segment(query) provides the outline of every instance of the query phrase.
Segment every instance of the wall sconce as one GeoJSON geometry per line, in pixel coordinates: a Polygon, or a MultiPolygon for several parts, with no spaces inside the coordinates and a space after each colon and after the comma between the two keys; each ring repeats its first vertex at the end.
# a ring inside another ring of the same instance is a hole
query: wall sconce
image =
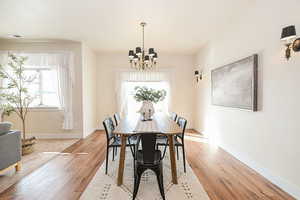
{"type": "Polygon", "coordinates": [[[198,80],[202,80],[202,70],[200,73],[199,70],[196,70],[194,73],[197,83],[200,81],[198,80]]]}
{"type": "Polygon", "coordinates": [[[286,49],[285,54],[286,59],[287,59],[288,61],[291,56],[291,51],[292,49],[295,53],[296,52],[300,51],[300,38],[294,39],[297,37],[296,32],[295,26],[293,25],[285,27],[282,29],[281,40],[285,42],[286,49]]]}

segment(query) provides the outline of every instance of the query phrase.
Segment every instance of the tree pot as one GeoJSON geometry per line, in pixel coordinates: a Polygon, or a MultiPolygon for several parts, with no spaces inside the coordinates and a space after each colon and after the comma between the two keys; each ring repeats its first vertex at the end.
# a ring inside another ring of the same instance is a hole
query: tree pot
{"type": "Polygon", "coordinates": [[[36,138],[34,137],[32,137],[28,139],[23,139],[22,142],[22,155],[26,155],[32,153],[34,150],[34,146],[36,142],[36,138]]]}

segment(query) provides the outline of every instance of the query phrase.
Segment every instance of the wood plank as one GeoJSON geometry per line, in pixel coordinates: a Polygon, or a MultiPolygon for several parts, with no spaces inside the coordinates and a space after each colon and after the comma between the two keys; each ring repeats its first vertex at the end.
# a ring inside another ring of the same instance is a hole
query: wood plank
{"type": "MultiPolygon", "coordinates": [[[[64,152],[70,154],[59,155],[0,194],[0,199],[6,200],[27,199],[55,200],[59,199],[68,200],[77,200],[83,192],[105,159],[106,149],[106,139],[103,131],[99,131],[67,148],[64,152]]],[[[276,186],[220,148],[215,147],[205,143],[186,139],[186,155],[191,167],[208,194],[211,200],[254,200],[258,199],[269,200],[294,200],[294,198],[276,186]]]]}

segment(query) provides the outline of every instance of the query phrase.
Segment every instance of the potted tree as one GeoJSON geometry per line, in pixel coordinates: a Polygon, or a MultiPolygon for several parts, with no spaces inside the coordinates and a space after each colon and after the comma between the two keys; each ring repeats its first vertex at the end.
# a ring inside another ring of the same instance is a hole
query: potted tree
{"type": "Polygon", "coordinates": [[[4,110],[4,115],[11,114],[9,113],[13,112],[20,118],[22,125],[22,133],[23,137],[22,142],[22,153],[23,155],[31,153],[33,151],[33,147],[36,141],[35,137],[29,138],[26,137],[26,118],[28,113],[29,107],[35,98],[35,96],[31,95],[28,91],[28,87],[36,78],[36,76],[26,76],[25,71],[25,67],[24,65],[27,58],[22,56],[18,56],[10,53],[8,55],[8,60],[7,65],[0,65],[0,77],[4,84],[0,87],[1,93],[0,92],[1,107],[3,112],[4,110]]]}
{"type": "Polygon", "coordinates": [[[152,88],[144,87],[137,86],[136,88],[135,86],[135,92],[134,99],[138,102],[142,102],[142,106],[139,112],[143,117],[143,120],[151,120],[152,116],[154,113],[155,112],[154,109],[153,103],[157,103],[164,100],[166,96],[166,92],[164,89],[160,90],[156,90],[152,88]]]}

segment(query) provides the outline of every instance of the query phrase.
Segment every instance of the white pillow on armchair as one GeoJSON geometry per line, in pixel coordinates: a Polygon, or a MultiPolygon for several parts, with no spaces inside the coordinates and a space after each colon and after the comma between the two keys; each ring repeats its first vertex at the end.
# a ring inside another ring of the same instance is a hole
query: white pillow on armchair
{"type": "Polygon", "coordinates": [[[6,133],[9,132],[12,126],[12,123],[8,122],[0,122],[0,134],[6,133]]]}

